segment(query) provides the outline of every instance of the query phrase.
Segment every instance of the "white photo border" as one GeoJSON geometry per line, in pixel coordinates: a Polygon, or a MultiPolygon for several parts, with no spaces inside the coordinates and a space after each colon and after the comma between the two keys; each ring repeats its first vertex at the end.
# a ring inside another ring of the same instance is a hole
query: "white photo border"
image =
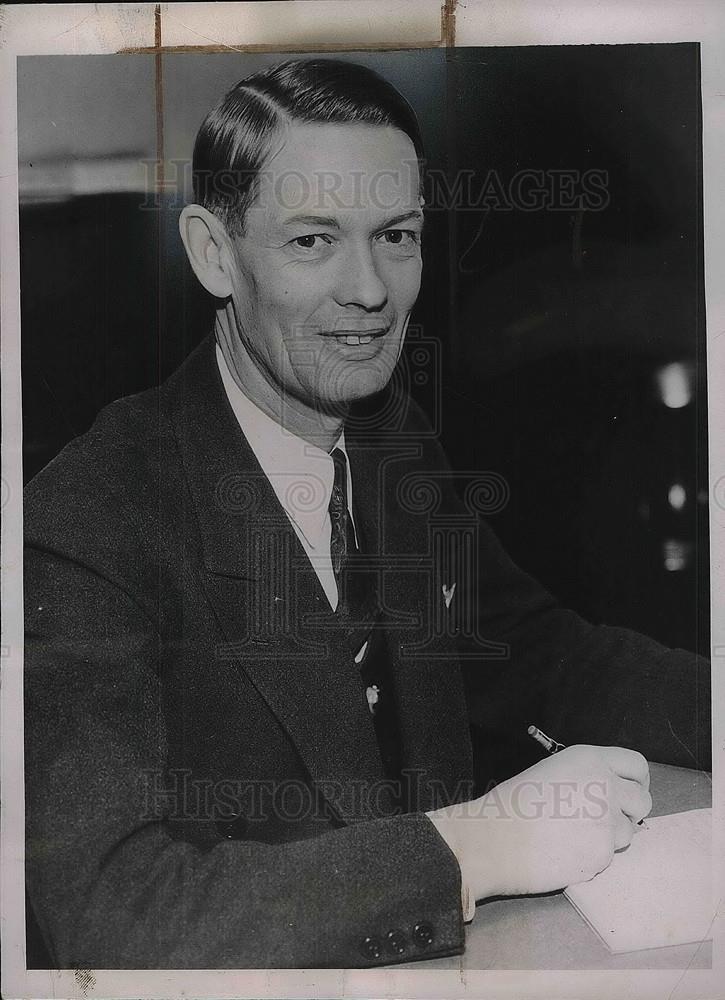
{"type": "MultiPolygon", "coordinates": [[[[95,971],[84,982],[71,971],[25,970],[22,661],[22,409],[21,405],[16,56],[33,54],[93,54],[145,50],[154,46],[160,26],[162,44],[196,50],[214,47],[310,50],[440,46],[450,39],[454,23],[456,46],[572,45],[647,42],[700,42],[702,72],[704,241],[708,370],[713,706],[725,705],[725,246],[725,4],[720,0],[563,0],[545,4],[538,0],[475,0],[445,5],[427,0],[280,0],[270,3],[81,4],[6,5],[0,9],[0,327],[2,335],[2,619],[0,728],[2,741],[0,865],[3,997],[376,997],[598,998],[725,998],[725,914],[717,918],[712,970],[511,972],[414,970],[95,971]]],[[[715,711],[713,738],[714,830],[722,832],[715,850],[714,891],[722,909],[725,892],[725,723],[722,710],[715,711]]]]}

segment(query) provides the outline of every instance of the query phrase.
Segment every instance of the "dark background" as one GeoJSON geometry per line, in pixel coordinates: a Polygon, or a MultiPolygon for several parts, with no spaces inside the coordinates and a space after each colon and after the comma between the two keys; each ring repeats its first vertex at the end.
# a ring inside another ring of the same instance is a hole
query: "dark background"
{"type": "MultiPolygon", "coordinates": [[[[494,170],[504,189],[520,169],[606,171],[607,206],[595,211],[560,202],[545,208],[431,204],[426,225],[423,291],[412,320],[422,337],[439,345],[440,366],[429,365],[428,382],[412,390],[440,423],[443,440],[455,469],[497,471],[509,484],[510,500],[490,521],[515,559],[567,604],[592,620],[630,626],[672,644],[707,652],[709,645],[706,416],[701,203],[701,145],[698,48],[695,44],[470,49],[343,54],[380,70],[407,96],[421,118],[430,174],[474,171],[473,190],[494,170]],[[673,363],[689,388],[678,407],[666,406],[658,386],[658,371],[673,363]]],[[[117,397],[158,384],[210,329],[211,304],[189,271],[175,226],[189,180],[175,182],[205,112],[237,79],[284,56],[254,54],[145,56],[22,57],[18,61],[25,478],[30,479],[68,440],[86,430],[101,407],[117,397]],[[167,196],[155,208],[147,172],[157,152],[157,125],[162,124],[167,196]],[[163,118],[157,123],[154,96],[163,87],[163,118]]]]}

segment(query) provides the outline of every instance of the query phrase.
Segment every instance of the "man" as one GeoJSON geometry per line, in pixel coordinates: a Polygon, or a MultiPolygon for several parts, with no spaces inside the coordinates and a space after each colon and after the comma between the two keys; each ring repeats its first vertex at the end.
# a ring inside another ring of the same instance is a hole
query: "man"
{"type": "Polygon", "coordinates": [[[193,271],[217,303],[214,333],[160,389],[116,402],[29,485],[26,498],[26,680],[27,880],[32,907],[53,961],[63,968],[375,966],[462,951],[474,901],[490,895],[552,891],[600,872],[650,809],[645,749],[653,758],[699,767],[707,764],[706,664],[624,630],[593,627],[564,609],[510,562],[492,534],[454,494],[444,457],[423,416],[392,380],[420,283],[423,217],[419,165],[423,151],[414,115],[400,95],[369,70],[332,60],[292,61],[242,82],[206,117],[194,150],[196,203],[181,212],[181,234],[193,271]],[[529,721],[572,747],[538,762],[529,721]],[[566,835],[562,836],[562,789],[566,789],[566,835]]]}

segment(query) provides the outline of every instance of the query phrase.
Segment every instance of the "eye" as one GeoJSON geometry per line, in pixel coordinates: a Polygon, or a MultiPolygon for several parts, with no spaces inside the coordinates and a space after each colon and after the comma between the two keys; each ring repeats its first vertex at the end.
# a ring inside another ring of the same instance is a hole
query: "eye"
{"type": "Polygon", "coordinates": [[[331,242],[329,238],[323,234],[310,234],[294,238],[291,242],[291,245],[298,248],[308,250],[318,248],[316,241],[320,240],[325,242],[328,246],[331,242]]]}
{"type": "Polygon", "coordinates": [[[411,230],[395,229],[389,229],[380,234],[384,242],[391,246],[410,247],[417,245],[420,241],[420,235],[416,232],[411,230]]]}

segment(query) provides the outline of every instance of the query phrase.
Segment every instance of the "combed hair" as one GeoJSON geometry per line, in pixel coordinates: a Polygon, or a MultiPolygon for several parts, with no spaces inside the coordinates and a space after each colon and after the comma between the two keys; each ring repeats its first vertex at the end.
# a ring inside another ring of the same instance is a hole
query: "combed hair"
{"type": "Polygon", "coordinates": [[[200,127],[195,143],[193,157],[193,187],[196,202],[215,214],[233,236],[242,234],[245,214],[255,196],[255,181],[271,150],[276,133],[283,123],[357,123],[394,127],[405,133],[412,141],[419,161],[423,160],[423,144],[416,116],[406,99],[387,81],[367,67],[336,59],[289,60],[252,75],[237,83],[209,113],[200,127]]]}

